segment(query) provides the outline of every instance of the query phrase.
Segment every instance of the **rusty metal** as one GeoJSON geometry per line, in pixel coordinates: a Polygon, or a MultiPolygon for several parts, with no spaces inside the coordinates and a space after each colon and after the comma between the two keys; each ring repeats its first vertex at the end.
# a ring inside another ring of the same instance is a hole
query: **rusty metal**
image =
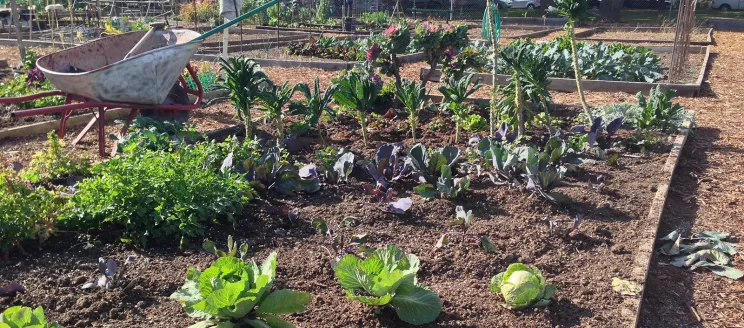
{"type": "Polygon", "coordinates": [[[139,31],[109,37],[42,57],[38,59],[37,65],[53,85],[63,92],[102,102],[115,102],[154,105],[161,104],[166,98],[168,93],[190,59],[202,42],[189,42],[201,34],[193,31],[181,29],[169,29],[156,32],[142,44],[141,49],[125,60],[125,55],[138,43],[147,32],[139,31]]]}

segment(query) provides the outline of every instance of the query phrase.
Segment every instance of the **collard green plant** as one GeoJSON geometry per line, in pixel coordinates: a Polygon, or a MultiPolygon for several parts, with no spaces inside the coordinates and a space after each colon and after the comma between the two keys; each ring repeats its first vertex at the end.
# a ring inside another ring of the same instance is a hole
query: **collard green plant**
{"type": "Polygon", "coordinates": [[[261,105],[257,108],[264,112],[269,120],[274,122],[276,126],[279,138],[283,138],[284,136],[283,120],[284,116],[283,107],[289,102],[295,91],[295,88],[290,88],[288,80],[280,87],[273,85],[260,95],[261,105]]]}
{"type": "Polygon", "coordinates": [[[238,164],[239,171],[244,172],[246,180],[250,181],[252,185],[262,190],[273,189],[281,193],[289,195],[293,195],[297,192],[302,192],[313,193],[320,190],[320,180],[316,173],[308,176],[301,176],[300,171],[295,166],[284,163],[283,157],[284,149],[278,146],[275,146],[267,149],[265,153],[258,160],[248,159],[238,164]]]}
{"type": "Polygon", "coordinates": [[[339,80],[337,84],[337,91],[333,94],[334,99],[338,104],[346,107],[351,110],[356,119],[360,122],[364,144],[366,146],[368,145],[367,126],[367,116],[371,111],[381,87],[372,79],[355,72],[351,72],[344,78],[339,80]]]}
{"type": "Polygon", "coordinates": [[[414,191],[423,197],[428,199],[437,198],[439,197],[452,199],[457,197],[469,189],[470,184],[470,180],[468,176],[460,178],[453,178],[451,168],[448,166],[441,166],[441,175],[438,180],[435,187],[431,184],[424,184],[414,187],[414,191]]]}
{"type": "Polygon", "coordinates": [[[8,308],[1,313],[0,314],[0,328],[63,328],[56,322],[51,323],[47,321],[42,306],[32,310],[30,307],[14,306],[8,308]]]}
{"type": "Polygon", "coordinates": [[[648,101],[640,92],[637,94],[638,104],[641,109],[640,114],[634,121],[636,127],[644,130],[655,129],[667,131],[668,130],[678,128],[687,115],[685,110],[679,103],[672,103],[671,99],[676,96],[676,91],[672,90],[662,90],[659,85],[650,90],[648,101]]]}
{"type": "Polygon", "coordinates": [[[166,122],[161,122],[145,116],[138,116],[132,123],[129,128],[129,133],[119,138],[117,151],[127,153],[132,152],[134,148],[139,147],[155,151],[159,150],[170,151],[176,150],[183,145],[201,138],[201,133],[197,132],[195,126],[186,124],[166,122]]]}
{"type": "Polygon", "coordinates": [[[73,158],[70,154],[64,147],[64,143],[54,131],[48,132],[47,150],[38,152],[34,154],[29,165],[22,173],[22,177],[34,183],[47,182],[51,180],[77,175],[88,175],[90,172],[90,164],[86,158],[73,158]]]}
{"type": "Polygon", "coordinates": [[[454,76],[447,79],[446,84],[438,87],[438,89],[442,94],[445,101],[443,104],[444,109],[446,109],[452,112],[455,125],[455,134],[454,141],[456,145],[459,141],[459,132],[460,128],[464,123],[470,111],[469,106],[465,102],[467,98],[481,88],[482,86],[477,79],[474,83],[472,80],[475,74],[469,74],[458,80],[454,76]]]}
{"type": "Polygon", "coordinates": [[[190,327],[206,328],[211,327],[233,327],[276,328],[295,327],[292,324],[276,315],[303,312],[312,301],[309,293],[285,289],[272,291],[272,288],[276,273],[277,255],[274,251],[260,266],[252,261],[246,264],[242,259],[230,256],[220,257],[207,269],[203,272],[191,267],[186,274],[186,283],[169,297],[180,302],[189,316],[205,320],[190,327]]]}
{"type": "Polygon", "coordinates": [[[663,244],[659,250],[663,255],[673,256],[671,264],[678,267],[686,267],[693,271],[698,268],[705,268],[718,275],[737,280],[744,276],[744,272],[733,267],[734,264],[731,257],[737,254],[737,244],[725,241],[729,236],[727,232],[711,231],[706,231],[694,234],[689,238],[682,238],[680,233],[675,230],[668,235],[659,239],[663,244]]]}
{"type": "Polygon", "coordinates": [[[16,247],[23,251],[22,242],[30,240],[37,240],[41,242],[45,240],[56,231],[56,219],[59,212],[64,206],[64,200],[51,191],[41,187],[34,188],[25,184],[15,171],[0,168],[0,251],[7,255],[12,248],[16,247]]]}
{"type": "Polygon", "coordinates": [[[310,125],[316,127],[323,143],[325,143],[321,129],[321,116],[325,113],[331,117],[335,117],[336,113],[330,106],[333,96],[337,89],[336,85],[330,85],[326,90],[321,93],[319,79],[316,77],[314,81],[314,87],[312,91],[306,83],[302,82],[295,86],[295,90],[300,92],[306,98],[299,102],[294,102],[290,104],[290,114],[302,116],[310,125]]]}
{"type": "Polygon", "coordinates": [[[182,243],[192,237],[198,237],[204,235],[204,225],[214,223],[217,216],[225,216],[232,221],[232,215],[241,211],[243,204],[253,199],[254,193],[249,184],[242,181],[237,174],[229,170],[220,170],[214,155],[217,151],[211,142],[192,146],[185,146],[174,152],[153,151],[138,149],[124,157],[116,157],[100,164],[95,169],[97,175],[78,184],[78,192],[69,200],[68,209],[60,216],[60,223],[70,229],[81,231],[92,229],[110,229],[122,232],[122,241],[135,242],[144,246],[149,242],[164,243],[180,239],[182,243]]]}
{"type": "Polygon", "coordinates": [[[509,265],[506,271],[498,274],[491,279],[491,290],[502,295],[505,302],[504,306],[510,309],[517,310],[529,307],[539,307],[548,305],[555,292],[556,288],[554,284],[547,284],[539,269],[519,263],[514,263],[509,265]]]}
{"type": "Polygon", "coordinates": [[[411,167],[413,171],[413,176],[421,183],[434,183],[437,177],[441,175],[442,167],[445,166],[452,168],[460,155],[460,150],[456,147],[450,146],[446,146],[436,151],[427,149],[424,145],[419,143],[415,145],[409,150],[406,161],[411,167]]]}
{"type": "Polygon", "coordinates": [[[426,99],[428,95],[422,84],[414,81],[403,80],[400,86],[396,87],[395,95],[400,100],[409,116],[408,117],[408,123],[411,129],[413,142],[416,142],[416,131],[419,121],[419,115],[426,103],[426,99]]]}
{"type": "Polygon", "coordinates": [[[389,245],[385,248],[377,249],[365,259],[361,259],[354,255],[346,255],[334,267],[335,276],[340,284],[345,290],[349,299],[356,300],[371,306],[379,307],[390,306],[395,310],[401,320],[409,324],[420,325],[434,321],[440,315],[442,303],[437,294],[423,286],[418,285],[416,275],[420,265],[419,259],[414,254],[405,254],[395,246],[389,245]]]}
{"type": "Polygon", "coordinates": [[[238,117],[244,122],[246,137],[253,138],[253,122],[250,111],[254,104],[261,96],[265,87],[270,83],[270,80],[257,63],[246,57],[242,56],[240,57],[220,58],[221,67],[220,72],[224,75],[219,79],[220,89],[229,91],[229,98],[236,109],[238,117]]]}

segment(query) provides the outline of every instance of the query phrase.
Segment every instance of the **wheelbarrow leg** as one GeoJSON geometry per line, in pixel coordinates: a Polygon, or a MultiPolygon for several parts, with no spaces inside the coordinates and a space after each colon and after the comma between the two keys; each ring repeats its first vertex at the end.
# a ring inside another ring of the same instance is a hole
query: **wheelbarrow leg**
{"type": "MultiPolygon", "coordinates": [[[[65,129],[67,120],[71,117],[72,113],[72,109],[68,111],[62,112],[62,116],[60,120],[60,126],[58,136],[59,134],[60,139],[63,139],[65,135],[65,129]]],[[[67,96],[65,100],[65,105],[71,104],[73,99],[69,96],[67,96]]]]}
{"type": "Polygon", "coordinates": [[[105,148],[105,144],[106,140],[105,135],[105,117],[104,119],[105,111],[105,107],[98,107],[98,127],[99,155],[102,157],[106,157],[105,148]]]}
{"type": "Polygon", "coordinates": [[[73,141],[71,145],[77,145],[80,141],[87,133],[93,126],[99,118],[99,114],[95,112],[94,112],[92,118],[73,141]]]}

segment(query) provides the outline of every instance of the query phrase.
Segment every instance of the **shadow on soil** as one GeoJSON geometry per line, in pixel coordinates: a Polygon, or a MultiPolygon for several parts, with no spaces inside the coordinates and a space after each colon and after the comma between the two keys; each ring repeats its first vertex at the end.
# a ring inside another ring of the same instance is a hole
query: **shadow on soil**
{"type": "MultiPolygon", "coordinates": [[[[687,270],[675,267],[668,264],[669,259],[655,252],[650,267],[639,320],[638,327],[693,327],[702,326],[691,309],[694,305],[693,274],[687,270]]],[[[667,200],[657,236],[663,236],[674,230],[679,230],[683,236],[689,236],[696,219],[698,210],[697,199],[699,185],[696,176],[703,175],[709,166],[707,153],[713,146],[713,142],[719,138],[720,130],[711,128],[699,128],[694,131],[684,148],[681,159],[676,170],[667,200]]]]}

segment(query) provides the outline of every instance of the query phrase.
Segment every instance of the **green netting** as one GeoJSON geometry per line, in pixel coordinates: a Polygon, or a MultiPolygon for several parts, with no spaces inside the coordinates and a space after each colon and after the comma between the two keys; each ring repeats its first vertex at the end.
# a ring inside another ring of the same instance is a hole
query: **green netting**
{"type": "Polygon", "coordinates": [[[482,21],[482,37],[486,40],[496,43],[498,43],[500,39],[500,15],[496,5],[492,0],[490,4],[493,21],[495,24],[494,28],[495,34],[495,38],[492,38],[491,33],[490,25],[488,17],[488,8],[485,9],[482,21]]]}

